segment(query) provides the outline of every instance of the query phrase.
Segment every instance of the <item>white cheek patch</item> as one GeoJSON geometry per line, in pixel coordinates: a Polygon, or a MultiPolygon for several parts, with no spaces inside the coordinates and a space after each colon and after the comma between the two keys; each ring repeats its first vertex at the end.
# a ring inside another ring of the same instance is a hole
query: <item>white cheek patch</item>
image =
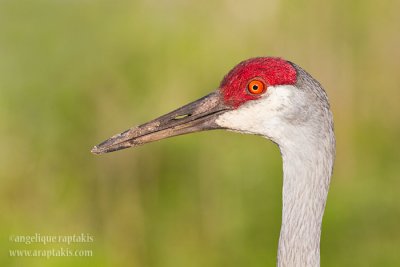
{"type": "Polygon", "coordinates": [[[250,100],[235,110],[229,111],[223,114],[217,118],[216,123],[222,127],[245,133],[260,134],[269,137],[274,135],[273,131],[279,131],[282,126],[281,123],[280,115],[286,111],[290,106],[291,99],[297,88],[291,85],[284,85],[280,86],[269,87],[268,90],[263,97],[257,100],[250,100]]]}

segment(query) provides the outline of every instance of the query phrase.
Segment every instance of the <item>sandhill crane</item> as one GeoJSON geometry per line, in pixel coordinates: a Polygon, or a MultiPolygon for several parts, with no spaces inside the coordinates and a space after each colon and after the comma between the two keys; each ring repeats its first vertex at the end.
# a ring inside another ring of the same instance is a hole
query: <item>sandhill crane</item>
{"type": "Polygon", "coordinates": [[[93,153],[100,154],[136,146],[165,138],[194,132],[217,129],[224,129],[241,133],[260,135],[273,141],[279,146],[283,160],[283,193],[282,222],[278,247],[277,266],[320,266],[320,241],[321,227],[335,156],[335,140],[333,128],[333,121],[326,93],[318,82],[312,76],[295,64],[280,58],[260,57],[246,60],[238,64],[224,77],[217,90],[202,98],[142,125],[134,127],[107,140],[92,149],[93,153]]]}

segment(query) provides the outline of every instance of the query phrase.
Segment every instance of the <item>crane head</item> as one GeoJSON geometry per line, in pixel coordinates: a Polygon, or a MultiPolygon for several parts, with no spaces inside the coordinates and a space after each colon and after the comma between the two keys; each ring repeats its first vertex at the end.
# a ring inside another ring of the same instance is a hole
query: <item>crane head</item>
{"type": "Polygon", "coordinates": [[[294,64],[280,58],[260,57],[246,60],[238,64],[225,76],[217,90],[206,96],[146,123],[132,128],[113,136],[92,149],[92,153],[101,154],[136,146],[174,136],[207,130],[222,129],[265,136],[277,143],[285,131],[291,133],[296,130],[294,126],[303,125],[319,108],[315,103],[321,103],[329,108],[325,93],[317,82],[303,70],[294,64]],[[307,79],[300,79],[299,75],[306,76],[307,79]]]}

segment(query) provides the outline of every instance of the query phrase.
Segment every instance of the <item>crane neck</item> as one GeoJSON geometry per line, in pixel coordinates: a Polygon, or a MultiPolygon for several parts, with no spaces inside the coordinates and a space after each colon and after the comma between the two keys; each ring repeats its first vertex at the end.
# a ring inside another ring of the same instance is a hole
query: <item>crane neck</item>
{"type": "Polygon", "coordinates": [[[327,133],[327,134],[311,141],[305,137],[310,135],[299,135],[297,140],[288,144],[279,145],[283,160],[283,190],[282,194],[283,200],[282,221],[278,251],[278,259],[277,264],[279,267],[288,266],[305,266],[309,267],[320,266],[320,240],[322,219],[327,198],[334,159],[334,150],[335,142],[332,128],[327,133]]]}

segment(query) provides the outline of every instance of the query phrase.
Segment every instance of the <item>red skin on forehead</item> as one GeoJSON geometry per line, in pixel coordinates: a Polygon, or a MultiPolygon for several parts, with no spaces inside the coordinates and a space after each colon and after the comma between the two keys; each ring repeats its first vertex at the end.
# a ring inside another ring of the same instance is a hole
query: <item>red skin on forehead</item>
{"type": "Polygon", "coordinates": [[[236,66],[225,76],[220,85],[220,89],[224,98],[225,104],[237,108],[241,105],[249,100],[254,100],[260,98],[262,94],[260,95],[252,95],[247,90],[247,86],[250,81],[254,79],[258,79],[265,82],[266,90],[268,90],[268,86],[283,85],[292,85],[296,83],[297,77],[295,68],[290,63],[285,60],[279,58],[263,57],[255,58],[249,59],[240,63],[236,66]]]}

